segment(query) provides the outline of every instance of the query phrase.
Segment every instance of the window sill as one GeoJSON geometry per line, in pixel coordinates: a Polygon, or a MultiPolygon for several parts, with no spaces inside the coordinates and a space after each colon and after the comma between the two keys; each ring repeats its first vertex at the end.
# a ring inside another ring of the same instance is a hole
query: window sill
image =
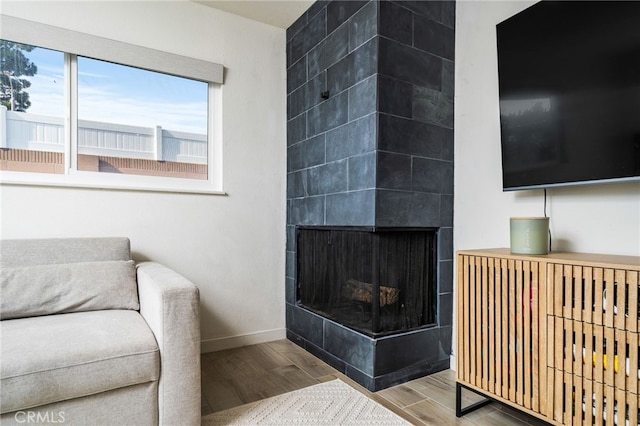
{"type": "Polygon", "coordinates": [[[208,180],[195,180],[172,178],[161,178],[149,176],[99,174],[88,172],[78,172],[69,175],[36,173],[26,173],[6,171],[0,171],[0,186],[19,186],[52,187],[86,189],[122,191],[172,193],[211,195],[228,195],[218,187],[208,180]]]}

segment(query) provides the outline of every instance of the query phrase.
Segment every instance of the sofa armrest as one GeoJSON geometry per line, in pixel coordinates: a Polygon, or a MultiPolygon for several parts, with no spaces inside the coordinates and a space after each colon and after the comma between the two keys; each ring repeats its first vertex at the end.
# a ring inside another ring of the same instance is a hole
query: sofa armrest
{"type": "Polygon", "coordinates": [[[160,350],[160,374],[158,394],[159,425],[199,425],[201,420],[200,322],[199,317],[199,290],[195,285],[179,274],[164,266],[153,262],[144,262],[137,265],[137,276],[141,315],[145,319],[155,336],[160,350]]]}

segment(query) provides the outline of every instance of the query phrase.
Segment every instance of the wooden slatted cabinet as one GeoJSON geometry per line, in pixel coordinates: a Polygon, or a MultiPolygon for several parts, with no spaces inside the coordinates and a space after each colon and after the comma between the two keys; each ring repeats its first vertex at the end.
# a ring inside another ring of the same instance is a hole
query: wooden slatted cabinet
{"type": "Polygon", "coordinates": [[[511,255],[508,249],[490,249],[457,252],[457,414],[462,415],[470,409],[462,409],[460,393],[464,387],[554,424],[606,425],[639,426],[639,390],[640,368],[638,331],[640,257],[560,253],[538,256],[511,255]]]}

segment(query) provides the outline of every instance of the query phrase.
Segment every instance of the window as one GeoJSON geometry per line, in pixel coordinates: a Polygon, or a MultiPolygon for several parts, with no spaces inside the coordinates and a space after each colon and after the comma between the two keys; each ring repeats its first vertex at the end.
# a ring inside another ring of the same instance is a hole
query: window
{"type": "Polygon", "coordinates": [[[65,135],[65,114],[64,54],[48,49],[40,49],[33,46],[8,41],[0,39],[0,149],[0,170],[64,174],[65,135]]]}
{"type": "Polygon", "coordinates": [[[78,79],[77,106],[78,110],[77,141],[77,170],[197,179],[208,179],[207,150],[207,83],[82,57],[77,57],[78,79]]]}
{"type": "Polygon", "coordinates": [[[2,16],[3,30],[14,21],[22,21],[22,29],[35,27],[34,35],[22,35],[17,25],[18,39],[1,39],[0,110],[0,175],[2,183],[25,183],[51,185],[71,185],[194,192],[221,192],[220,130],[219,121],[221,66],[83,34],[69,38],[69,31],[43,25],[2,16]],[[38,38],[39,31],[44,45],[25,43],[38,38]],[[70,40],[79,40],[77,46],[64,46],[70,40]],[[55,34],[62,40],[57,45],[55,34]]]}

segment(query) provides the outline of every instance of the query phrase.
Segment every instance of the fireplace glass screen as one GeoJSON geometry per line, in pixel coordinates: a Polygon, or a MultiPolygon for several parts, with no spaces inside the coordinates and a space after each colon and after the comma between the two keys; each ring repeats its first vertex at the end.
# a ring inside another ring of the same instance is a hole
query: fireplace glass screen
{"type": "Polygon", "coordinates": [[[297,228],[297,292],[298,304],[322,316],[370,336],[386,335],[431,325],[435,322],[435,230],[384,230],[368,231],[333,228],[297,228]]]}

